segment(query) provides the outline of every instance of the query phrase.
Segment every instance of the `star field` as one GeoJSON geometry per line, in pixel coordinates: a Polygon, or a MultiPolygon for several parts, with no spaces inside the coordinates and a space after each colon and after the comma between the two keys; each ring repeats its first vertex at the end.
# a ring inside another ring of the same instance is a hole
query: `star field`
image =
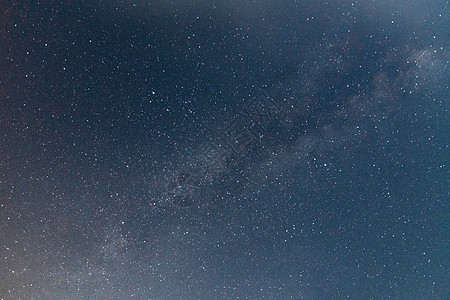
{"type": "Polygon", "coordinates": [[[0,6],[0,299],[450,299],[449,191],[449,7],[447,1],[352,1],[284,2],[130,1],[3,2],[0,6]]]}

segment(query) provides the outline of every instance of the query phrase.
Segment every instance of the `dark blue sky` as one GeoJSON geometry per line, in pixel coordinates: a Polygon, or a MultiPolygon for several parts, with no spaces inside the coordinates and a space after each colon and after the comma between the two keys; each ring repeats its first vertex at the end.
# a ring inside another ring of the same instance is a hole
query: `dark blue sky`
{"type": "Polygon", "coordinates": [[[128,1],[5,2],[0,5],[0,299],[449,299],[449,245],[449,36],[449,7],[447,1],[348,1],[284,2],[128,1]]]}

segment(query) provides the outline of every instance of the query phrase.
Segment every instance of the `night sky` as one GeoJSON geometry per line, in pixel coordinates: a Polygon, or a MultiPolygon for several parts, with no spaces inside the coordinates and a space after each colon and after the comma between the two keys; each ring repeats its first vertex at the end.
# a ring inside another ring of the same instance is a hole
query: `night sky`
{"type": "Polygon", "coordinates": [[[91,1],[1,1],[0,6],[0,299],[172,299],[450,299],[450,92],[449,48],[450,8],[448,1],[196,1],[131,0],[91,1]]]}

